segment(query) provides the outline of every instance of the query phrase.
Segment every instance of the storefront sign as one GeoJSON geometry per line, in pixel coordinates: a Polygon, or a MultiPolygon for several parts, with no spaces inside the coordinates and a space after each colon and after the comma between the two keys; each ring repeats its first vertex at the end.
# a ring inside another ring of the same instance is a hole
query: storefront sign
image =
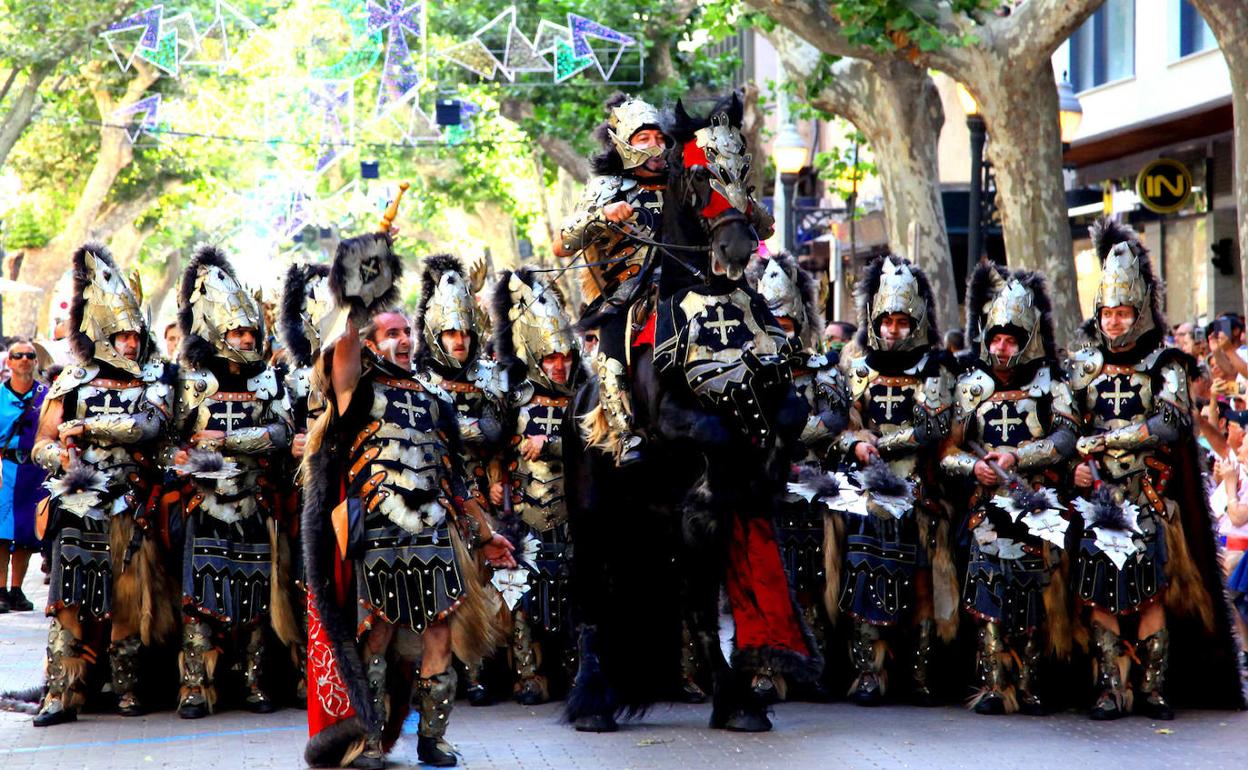
{"type": "Polygon", "coordinates": [[[1166,158],[1160,158],[1148,164],[1137,176],[1136,191],[1142,205],[1152,211],[1159,213],[1172,213],[1180,210],[1187,205],[1192,193],[1192,181],[1188,169],[1178,161],[1166,158]]]}

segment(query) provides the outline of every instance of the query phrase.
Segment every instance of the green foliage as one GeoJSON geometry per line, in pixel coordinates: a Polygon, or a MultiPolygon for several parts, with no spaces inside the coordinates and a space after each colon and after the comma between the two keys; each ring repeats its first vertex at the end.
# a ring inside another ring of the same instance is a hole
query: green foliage
{"type": "Polygon", "coordinates": [[[56,228],[52,218],[48,212],[38,211],[31,205],[23,205],[10,214],[6,223],[3,242],[6,250],[17,250],[42,247],[50,240],[56,228]]]}
{"type": "MultiPolygon", "coordinates": [[[[877,173],[876,165],[870,159],[870,152],[865,134],[841,121],[847,129],[844,144],[815,154],[813,165],[820,179],[824,180],[829,191],[848,201],[856,189],[860,189],[863,180],[877,173]]],[[[855,211],[856,216],[861,212],[855,211]]]]}
{"type": "Polygon", "coordinates": [[[966,46],[976,42],[973,35],[951,33],[941,22],[941,14],[964,15],[974,18],[977,14],[993,6],[992,0],[950,0],[946,3],[919,4],[911,0],[840,0],[829,4],[831,11],[841,22],[845,37],[851,44],[863,46],[882,53],[899,49],[931,52],[946,46],[966,46]]]}

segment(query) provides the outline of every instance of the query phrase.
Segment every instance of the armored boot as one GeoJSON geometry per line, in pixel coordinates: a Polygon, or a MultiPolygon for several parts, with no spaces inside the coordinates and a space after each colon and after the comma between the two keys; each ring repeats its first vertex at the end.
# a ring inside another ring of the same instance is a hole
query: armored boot
{"type": "Polygon", "coordinates": [[[138,676],[138,657],[141,647],[141,639],[139,635],[132,635],[120,640],[114,641],[109,648],[112,690],[118,699],[117,709],[119,714],[129,717],[141,716],[144,712],[135,692],[138,676]]]}
{"type": "Polygon", "coordinates": [[[274,712],[277,708],[263,689],[261,683],[263,675],[263,659],[265,648],[264,627],[258,626],[251,630],[246,649],[245,674],[245,684],[247,692],[245,700],[246,707],[252,712],[261,714],[274,712]]]}
{"type": "Polygon", "coordinates": [[[454,748],[445,739],[445,734],[453,706],[456,684],[456,673],[452,668],[433,677],[419,679],[417,685],[417,700],[420,713],[418,747],[418,759],[422,763],[437,767],[449,767],[458,764],[454,748]]]}
{"type": "Polygon", "coordinates": [[[770,705],[783,700],[784,685],[781,676],[770,666],[763,666],[754,673],[751,683],[752,697],[765,704],[770,705]]]}
{"type": "Polygon", "coordinates": [[[707,700],[707,694],[697,682],[697,657],[692,638],[687,625],[683,626],[682,633],[681,671],[682,677],[681,696],[684,703],[699,704],[707,700]]]}
{"type": "Polygon", "coordinates": [[[595,367],[599,380],[599,398],[603,413],[615,443],[617,467],[625,467],[639,461],[642,457],[643,439],[633,431],[632,421],[633,413],[626,372],[623,363],[600,352],[595,359],[595,367]]]}
{"type": "Polygon", "coordinates": [[[858,672],[849,692],[849,699],[859,706],[876,706],[881,703],[886,685],[885,675],[883,671],[884,647],[877,627],[861,621],[855,621],[850,642],[851,660],[858,672]]]}
{"type": "Polygon", "coordinates": [[[465,670],[467,683],[466,688],[466,696],[470,706],[478,707],[491,705],[492,701],[489,690],[481,680],[483,665],[482,661],[471,664],[465,664],[465,670]]]}
{"type": "Polygon", "coordinates": [[[1125,683],[1129,664],[1122,642],[1116,633],[1096,623],[1093,623],[1093,639],[1097,676],[1098,698],[1089,715],[1094,720],[1114,720],[1126,716],[1130,709],[1132,700],[1132,693],[1125,683]]]}
{"type": "Polygon", "coordinates": [[[188,719],[201,718],[211,713],[215,705],[216,694],[213,678],[219,653],[213,645],[211,628],[206,623],[187,620],[183,628],[183,644],[179,659],[181,682],[178,711],[180,717],[188,719]]]}
{"type": "Polygon", "coordinates": [[[372,655],[367,655],[364,660],[367,683],[371,700],[380,722],[378,728],[365,736],[363,749],[360,755],[351,762],[350,766],[359,770],[378,770],[386,766],[385,755],[382,740],[382,732],[388,719],[388,701],[386,689],[387,675],[387,662],[384,653],[372,655]]]}
{"type": "Polygon", "coordinates": [[[1141,693],[1143,700],[1139,705],[1139,712],[1152,719],[1169,721],[1175,719],[1175,713],[1164,697],[1164,690],[1166,671],[1168,667],[1169,637],[1168,629],[1162,628],[1139,644],[1143,651],[1142,662],[1144,669],[1141,685],[1141,693]]]}
{"type": "MultiPolygon", "coordinates": [[[[747,672],[735,672],[732,676],[734,687],[741,695],[737,706],[722,726],[729,731],[754,733],[770,731],[773,726],[768,716],[768,703],[759,696],[754,685],[756,678],[747,672]]],[[[711,727],[716,727],[713,720],[711,727]]]]}
{"type": "Polygon", "coordinates": [[[1019,711],[1024,714],[1032,716],[1045,716],[1048,712],[1038,694],[1037,682],[1038,678],[1038,671],[1041,659],[1042,644],[1037,630],[1028,636],[1022,653],[1019,677],[1018,693],[1019,711]]]}
{"type": "Polygon", "coordinates": [[[92,661],[93,652],[57,620],[53,618],[49,631],[47,649],[47,692],[33,721],[35,727],[51,726],[76,721],[78,710],[84,702],[83,683],[87,664],[92,661]]]}
{"type": "Polygon", "coordinates": [[[977,667],[981,683],[980,689],[971,699],[967,705],[978,714],[989,715],[1001,715],[1010,710],[1007,705],[1009,687],[1002,659],[1005,652],[998,623],[989,622],[980,627],[979,634],[979,648],[977,652],[977,667]]]}
{"type": "Polygon", "coordinates": [[[532,629],[527,616],[523,611],[518,610],[513,613],[513,625],[510,643],[513,668],[516,678],[514,688],[515,698],[520,704],[530,706],[546,702],[548,698],[548,687],[546,678],[538,673],[538,658],[533,641],[532,629]]]}
{"type": "Polygon", "coordinates": [[[935,629],[935,623],[930,617],[919,622],[916,633],[912,680],[911,701],[916,705],[927,707],[936,705],[934,696],[930,688],[929,679],[929,668],[935,629]]]}

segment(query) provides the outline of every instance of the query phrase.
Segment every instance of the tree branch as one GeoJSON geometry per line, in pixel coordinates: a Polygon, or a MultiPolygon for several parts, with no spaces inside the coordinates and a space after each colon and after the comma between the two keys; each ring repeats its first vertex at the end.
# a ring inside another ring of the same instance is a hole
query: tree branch
{"type": "MultiPolygon", "coordinates": [[[[588,160],[571,142],[563,138],[543,133],[535,135],[535,140],[547,156],[579,182],[583,184],[589,179],[590,172],[588,160]]],[[[535,111],[532,102],[507,97],[500,103],[500,115],[518,124],[531,120],[535,111]]]]}
{"type": "Polygon", "coordinates": [[[851,43],[845,35],[839,19],[828,10],[830,5],[816,4],[807,0],[746,0],[747,4],[764,13],[779,24],[792,30],[801,30],[801,36],[821,51],[830,55],[854,57],[874,61],[880,61],[893,54],[877,52],[869,47],[851,43]]]}
{"type": "Polygon", "coordinates": [[[1002,42],[1012,60],[1020,61],[1029,69],[1049,59],[1057,48],[1074,33],[1093,12],[1103,4],[1105,0],[1026,0],[1010,15],[992,23],[999,28],[1002,42]]]}

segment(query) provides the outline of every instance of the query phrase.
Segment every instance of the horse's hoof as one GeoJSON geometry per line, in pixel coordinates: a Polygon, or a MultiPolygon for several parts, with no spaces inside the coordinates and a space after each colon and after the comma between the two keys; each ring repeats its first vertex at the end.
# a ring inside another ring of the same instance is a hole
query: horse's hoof
{"type": "Polygon", "coordinates": [[[706,702],[708,695],[696,682],[691,679],[686,679],[682,686],[680,694],[682,702],[690,704],[700,704],[706,702]]]}
{"type": "Polygon", "coordinates": [[[588,715],[576,719],[574,723],[574,730],[581,732],[590,732],[597,733],[614,732],[618,730],[618,724],[614,718],[608,715],[588,715]]]}
{"type": "Polygon", "coordinates": [[[746,732],[753,733],[770,731],[773,726],[765,712],[740,710],[733,714],[726,722],[725,729],[736,732],[746,732]]]}

